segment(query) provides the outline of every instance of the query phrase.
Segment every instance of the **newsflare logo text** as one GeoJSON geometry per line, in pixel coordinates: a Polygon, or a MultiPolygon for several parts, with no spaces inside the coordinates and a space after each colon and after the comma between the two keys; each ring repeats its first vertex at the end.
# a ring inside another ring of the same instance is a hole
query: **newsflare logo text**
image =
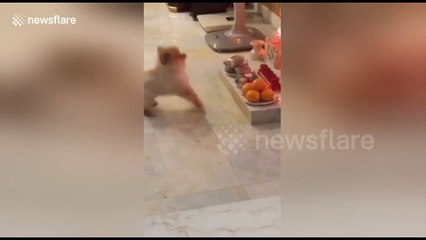
{"type": "Polygon", "coordinates": [[[66,17],[58,15],[56,15],[48,17],[27,17],[21,14],[14,14],[12,17],[12,24],[17,27],[19,27],[25,25],[70,25],[68,24],[74,25],[77,23],[77,19],[74,17],[66,17]]]}

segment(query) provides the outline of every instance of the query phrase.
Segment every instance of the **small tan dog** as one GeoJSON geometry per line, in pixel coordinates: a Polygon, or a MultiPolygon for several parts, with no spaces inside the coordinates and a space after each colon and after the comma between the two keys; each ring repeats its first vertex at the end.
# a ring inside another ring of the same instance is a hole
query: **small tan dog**
{"type": "Polygon", "coordinates": [[[157,101],[155,99],[156,97],[164,95],[176,95],[184,98],[193,103],[198,108],[204,110],[203,103],[190,85],[189,78],[186,72],[186,54],[180,52],[179,48],[172,46],[163,47],[159,46],[157,50],[158,54],[158,61],[155,68],[144,72],[144,116],[154,116],[153,108],[158,105],[157,101]]]}

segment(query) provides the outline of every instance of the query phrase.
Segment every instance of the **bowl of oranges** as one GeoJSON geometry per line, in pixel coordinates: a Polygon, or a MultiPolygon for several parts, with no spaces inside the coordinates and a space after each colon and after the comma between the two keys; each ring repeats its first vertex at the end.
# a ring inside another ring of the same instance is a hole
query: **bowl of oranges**
{"type": "Polygon", "coordinates": [[[245,98],[247,104],[255,106],[259,106],[268,105],[274,103],[278,100],[278,96],[276,94],[272,89],[270,85],[267,81],[262,78],[259,77],[253,81],[244,83],[244,84],[241,89],[242,93],[245,98]]]}

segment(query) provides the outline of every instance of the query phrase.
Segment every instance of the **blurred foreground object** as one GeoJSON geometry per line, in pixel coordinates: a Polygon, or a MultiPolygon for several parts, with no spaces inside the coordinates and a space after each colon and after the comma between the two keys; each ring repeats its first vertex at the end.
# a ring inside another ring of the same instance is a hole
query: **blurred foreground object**
{"type": "Polygon", "coordinates": [[[143,4],[124,5],[92,4],[2,4],[0,8],[0,19],[7,19],[17,13],[27,16],[73,16],[78,20],[76,25],[24,25],[16,28],[10,21],[0,21],[0,34],[2,41],[0,48],[0,127],[0,236],[143,236],[143,117],[142,113],[143,97],[142,75],[143,71],[143,4]]]}
{"type": "Polygon", "coordinates": [[[324,130],[331,130],[338,135],[332,139],[336,143],[340,139],[367,136],[374,140],[370,148],[359,146],[342,150],[321,143],[311,148],[296,148],[289,143],[283,148],[282,155],[283,232],[286,236],[426,236],[426,150],[424,146],[426,141],[426,57],[425,4],[284,4],[285,18],[282,25],[284,41],[283,84],[283,135],[300,140],[311,139],[321,139],[324,130]]]}

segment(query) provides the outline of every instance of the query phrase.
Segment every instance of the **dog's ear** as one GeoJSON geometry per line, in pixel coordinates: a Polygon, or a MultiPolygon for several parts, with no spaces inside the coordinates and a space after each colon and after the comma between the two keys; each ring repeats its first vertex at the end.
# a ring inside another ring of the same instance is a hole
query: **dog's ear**
{"type": "Polygon", "coordinates": [[[160,62],[162,65],[166,65],[170,60],[170,54],[166,52],[165,52],[163,47],[159,46],[157,49],[158,54],[160,62]]]}
{"type": "Polygon", "coordinates": [[[164,52],[164,48],[162,46],[158,46],[157,48],[157,52],[159,56],[160,55],[164,52]]]}
{"type": "Polygon", "coordinates": [[[170,59],[170,54],[168,53],[162,53],[160,56],[160,61],[162,65],[165,65],[169,63],[170,59]]]}

